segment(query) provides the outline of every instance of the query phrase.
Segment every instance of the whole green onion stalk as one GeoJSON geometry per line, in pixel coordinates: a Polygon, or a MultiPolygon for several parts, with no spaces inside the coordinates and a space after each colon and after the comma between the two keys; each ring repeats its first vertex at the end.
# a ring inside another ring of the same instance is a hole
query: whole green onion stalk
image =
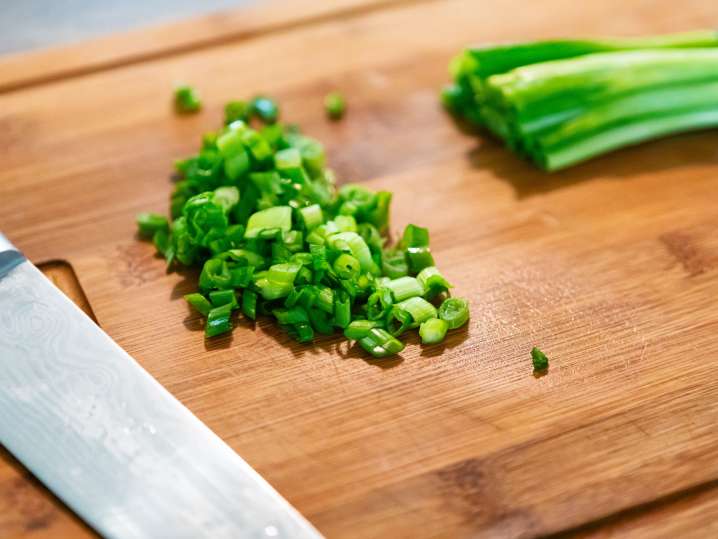
{"type": "Polygon", "coordinates": [[[714,31],[697,31],[687,33],[629,39],[587,40],[561,40],[469,48],[452,61],[451,70],[455,82],[443,90],[442,99],[446,108],[460,119],[486,129],[505,142],[507,146],[548,171],[558,170],[621,147],[675,133],[718,126],[718,33],[714,31]]]}

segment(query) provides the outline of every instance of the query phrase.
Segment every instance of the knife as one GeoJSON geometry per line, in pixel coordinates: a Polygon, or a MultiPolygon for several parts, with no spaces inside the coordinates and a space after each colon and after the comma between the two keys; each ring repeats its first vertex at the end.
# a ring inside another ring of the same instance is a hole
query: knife
{"type": "Polygon", "coordinates": [[[110,538],[320,538],[321,534],[236,453],[154,379],[0,234],[0,443],[100,535],[110,538]]]}

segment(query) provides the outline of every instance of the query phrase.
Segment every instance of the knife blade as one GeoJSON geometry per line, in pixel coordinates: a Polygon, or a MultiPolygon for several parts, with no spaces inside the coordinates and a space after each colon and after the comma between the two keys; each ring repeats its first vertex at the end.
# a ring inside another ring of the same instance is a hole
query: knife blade
{"type": "Polygon", "coordinates": [[[236,453],[152,377],[0,234],[0,442],[55,494],[101,535],[110,538],[266,538],[270,537],[319,538],[321,534],[236,453]]]}

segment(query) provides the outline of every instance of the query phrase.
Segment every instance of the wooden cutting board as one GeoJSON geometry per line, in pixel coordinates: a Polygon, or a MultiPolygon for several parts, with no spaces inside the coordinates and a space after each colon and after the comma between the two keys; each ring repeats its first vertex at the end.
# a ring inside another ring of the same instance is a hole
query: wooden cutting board
{"type": "MultiPolygon", "coordinates": [[[[235,449],[328,537],[523,537],[549,535],[703,537],[718,534],[718,233],[718,133],[714,131],[672,138],[628,149],[554,175],[540,173],[493,142],[459,133],[438,106],[437,91],[447,79],[447,62],[466,43],[572,36],[633,35],[716,26],[718,3],[703,0],[614,0],[525,2],[520,0],[373,1],[345,0],[338,2],[290,2],[102,40],[94,44],[0,60],[0,228],[36,263],[57,259],[70,263],[100,325],[154,376],[235,449]],[[453,333],[442,347],[421,348],[414,336],[399,360],[372,364],[340,338],[319,340],[313,347],[293,343],[268,322],[240,323],[231,336],[205,342],[199,321],[180,299],[196,281],[192,272],[166,274],[151,245],[136,240],[134,215],[141,210],[166,211],[172,160],[195,150],[202,133],[221,122],[223,102],[261,92],[278,97],[284,116],[324,142],[339,178],[393,191],[393,230],[411,222],[430,227],[436,261],[473,307],[469,328],[453,333]],[[178,118],[170,107],[172,86],[180,80],[197,85],[207,105],[200,115],[178,118]],[[341,123],[326,122],[321,97],[335,88],[346,93],[350,111],[341,123]],[[528,351],[538,344],[552,359],[549,374],[534,378],[528,351]]],[[[0,537],[83,537],[93,534],[5,453],[0,464],[0,537]]]]}

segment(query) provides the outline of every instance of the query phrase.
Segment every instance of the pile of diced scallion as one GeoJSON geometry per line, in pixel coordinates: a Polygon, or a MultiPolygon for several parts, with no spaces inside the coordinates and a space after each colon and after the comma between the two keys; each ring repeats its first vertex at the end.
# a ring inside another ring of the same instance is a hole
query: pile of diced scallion
{"type": "Polygon", "coordinates": [[[249,102],[235,101],[225,106],[225,126],[204,135],[199,153],[175,164],[179,177],[170,201],[171,220],[154,212],[138,215],[139,234],[153,241],[170,266],[201,266],[197,292],[184,296],[188,303],[206,319],[205,333],[208,338],[231,331],[237,311],[254,321],[259,315],[273,316],[281,328],[299,342],[311,342],[317,334],[331,335],[339,330],[378,359],[403,351],[401,336],[407,329],[418,328],[423,344],[441,343],[448,331],[463,326],[469,318],[468,302],[448,295],[451,285],[437,268],[429,246],[429,230],[409,224],[397,244],[387,246],[391,192],[375,192],[361,185],[347,184],[337,189],[332,172],[326,166],[324,149],[319,142],[299,132],[298,128],[277,123],[279,109],[273,100],[261,96],[249,102]]]}

